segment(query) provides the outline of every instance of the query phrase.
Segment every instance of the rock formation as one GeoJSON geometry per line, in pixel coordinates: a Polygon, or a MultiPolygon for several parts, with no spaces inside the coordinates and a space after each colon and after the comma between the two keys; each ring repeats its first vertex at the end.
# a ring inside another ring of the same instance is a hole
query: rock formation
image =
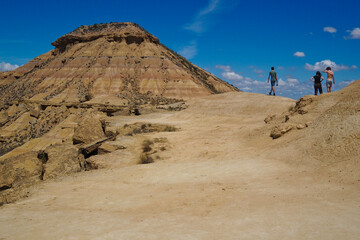
{"type": "Polygon", "coordinates": [[[52,42],[55,49],[37,57],[14,71],[2,74],[0,82],[0,96],[1,108],[12,105],[15,100],[23,100],[29,102],[48,102],[48,104],[71,103],[114,103],[118,105],[123,105],[145,103],[153,98],[164,98],[187,99],[195,97],[237,90],[236,88],[194,65],[159,42],[158,38],[152,35],[134,23],[111,23],[88,26],[82,26],[52,42]]]}

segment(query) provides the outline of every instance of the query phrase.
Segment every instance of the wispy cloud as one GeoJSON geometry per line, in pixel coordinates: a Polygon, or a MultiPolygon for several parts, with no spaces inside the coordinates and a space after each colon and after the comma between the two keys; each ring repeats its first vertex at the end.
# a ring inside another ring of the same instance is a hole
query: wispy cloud
{"type": "Polygon", "coordinates": [[[317,62],[313,65],[312,65],[308,63],[305,64],[305,68],[306,70],[317,71],[321,71],[325,69],[327,67],[331,67],[333,71],[350,70],[354,70],[358,68],[356,65],[348,66],[341,64],[337,64],[334,62],[330,60],[322,60],[324,61],[317,62]]]}
{"type": "Polygon", "coordinates": [[[348,37],[345,37],[345,39],[360,39],[360,28],[355,28],[352,30],[347,30],[349,31],[346,31],[350,33],[348,37]]]}
{"type": "Polygon", "coordinates": [[[191,41],[190,44],[184,47],[180,50],[179,49],[179,54],[186,58],[187,59],[191,59],[196,56],[198,51],[197,48],[197,42],[195,41],[191,41]]]}
{"type": "Polygon", "coordinates": [[[207,20],[208,16],[214,13],[218,10],[221,0],[210,0],[209,4],[203,9],[201,11],[197,13],[193,21],[185,26],[184,28],[188,30],[192,31],[196,33],[201,33],[207,30],[207,20]]]}
{"type": "Polygon", "coordinates": [[[14,65],[9,63],[3,62],[1,62],[0,65],[0,71],[10,71],[15,69],[19,67],[18,65],[14,64],[14,65]]]}
{"type": "Polygon", "coordinates": [[[234,72],[223,72],[222,75],[223,78],[228,80],[237,81],[244,79],[245,78],[241,75],[234,72]]]}
{"type": "Polygon", "coordinates": [[[235,81],[239,81],[244,79],[245,78],[241,75],[231,70],[233,69],[229,66],[221,65],[216,65],[215,67],[224,71],[221,74],[222,77],[227,80],[235,81]]]}
{"type": "Polygon", "coordinates": [[[231,71],[231,67],[230,66],[222,65],[216,65],[215,67],[222,70],[227,72],[230,71],[231,71]]]}
{"type": "Polygon", "coordinates": [[[305,57],[305,53],[303,52],[298,52],[300,51],[296,52],[293,54],[293,55],[297,57],[305,57]]]}
{"type": "Polygon", "coordinates": [[[331,26],[327,27],[324,27],[323,31],[324,29],[324,32],[335,33],[337,32],[337,29],[333,27],[329,27],[331,26]]]}
{"type": "Polygon", "coordinates": [[[264,72],[265,71],[257,68],[258,67],[253,66],[249,66],[252,70],[253,68],[253,71],[259,75],[262,75],[264,72]]]}

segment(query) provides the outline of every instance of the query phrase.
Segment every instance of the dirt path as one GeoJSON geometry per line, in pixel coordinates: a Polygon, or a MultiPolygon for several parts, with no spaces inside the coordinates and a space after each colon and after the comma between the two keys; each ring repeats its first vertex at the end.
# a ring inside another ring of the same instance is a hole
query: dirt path
{"type": "MultiPolygon", "coordinates": [[[[266,158],[268,151],[276,152],[273,140],[269,137],[264,138],[259,130],[264,124],[263,119],[271,112],[281,113],[294,103],[288,99],[259,95],[231,93],[196,100],[190,103],[190,108],[182,112],[170,114],[146,117],[142,116],[141,121],[145,121],[172,124],[182,129],[177,132],[148,134],[148,138],[161,137],[167,138],[171,147],[162,153],[162,159],[147,165],[124,165],[114,164],[113,168],[85,172],[53,181],[45,182],[32,191],[29,198],[0,208],[0,239],[213,239],[356,239],[360,234],[360,211],[358,186],[341,185],[335,182],[326,182],[320,179],[308,167],[298,168],[277,159],[266,158]],[[258,142],[249,145],[248,139],[254,140],[254,133],[259,134],[258,142]]],[[[119,123],[125,119],[118,119],[119,123]]]]}

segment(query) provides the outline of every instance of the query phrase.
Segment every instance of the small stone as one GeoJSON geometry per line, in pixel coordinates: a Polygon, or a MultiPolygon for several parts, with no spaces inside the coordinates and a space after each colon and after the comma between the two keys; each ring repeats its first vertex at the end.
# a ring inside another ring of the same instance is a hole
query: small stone
{"type": "Polygon", "coordinates": [[[297,127],[298,130],[299,128],[299,130],[304,128],[307,126],[304,124],[299,124],[295,127],[297,127]]]}

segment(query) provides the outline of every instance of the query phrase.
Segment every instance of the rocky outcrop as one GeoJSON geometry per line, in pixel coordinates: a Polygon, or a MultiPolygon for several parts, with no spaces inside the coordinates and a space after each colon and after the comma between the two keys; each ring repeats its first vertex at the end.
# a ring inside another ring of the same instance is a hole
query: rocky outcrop
{"type": "Polygon", "coordinates": [[[112,23],[108,24],[96,24],[89,26],[81,26],[72,32],[64,35],[51,44],[56,47],[56,50],[63,52],[74,44],[83,43],[94,41],[100,38],[105,38],[109,42],[126,42],[126,44],[140,44],[146,41],[155,44],[160,44],[159,39],[149,33],[138,25],[134,23],[112,23]]]}
{"type": "Polygon", "coordinates": [[[40,181],[40,177],[42,172],[42,162],[37,158],[38,153],[34,151],[29,151],[31,152],[26,152],[17,156],[7,158],[3,160],[0,159],[0,191],[3,190],[18,186],[19,184],[30,183],[40,181]]]}
{"type": "Polygon", "coordinates": [[[84,116],[84,118],[79,122],[79,126],[75,128],[73,139],[74,144],[83,143],[89,143],[105,137],[103,125],[101,121],[100,120],[99,116],[95,116],[89,115],[91,116],[84,116]]]}
{"type": "Polygon", "coordinates": [[[58,144],[51,146],[47,147],[43,153],[42,158],[44,162],[44,168],[42,176],[43,180],[60,176],[69,175],[67,174],[78,172],[85,168],[85,160],[83,155],[79,153],[77,148],[70,144],[58,144]]]}
{"type": "Polygon", "coordinates": [[[89,102],[96,103],[105,98],[117,98],[119,103],[128,101],[127,105],[138,104],[134,96],[138,96],[139,99],[186,99],[218,93],[233,91],[238,91],[236,88],[191,63],[184,58],[160,43],[158,39],[136,24],[132,23],[110,23],[87,26],[82,26],[58,39],[53,44],[56,48],[32,60],[8,74],[6,79],[17,79],[0,85],[0,109],[12,105],[16,100],[37,101],[47,101],[52,103],[75,102],[73,103],[89,102]]]}

